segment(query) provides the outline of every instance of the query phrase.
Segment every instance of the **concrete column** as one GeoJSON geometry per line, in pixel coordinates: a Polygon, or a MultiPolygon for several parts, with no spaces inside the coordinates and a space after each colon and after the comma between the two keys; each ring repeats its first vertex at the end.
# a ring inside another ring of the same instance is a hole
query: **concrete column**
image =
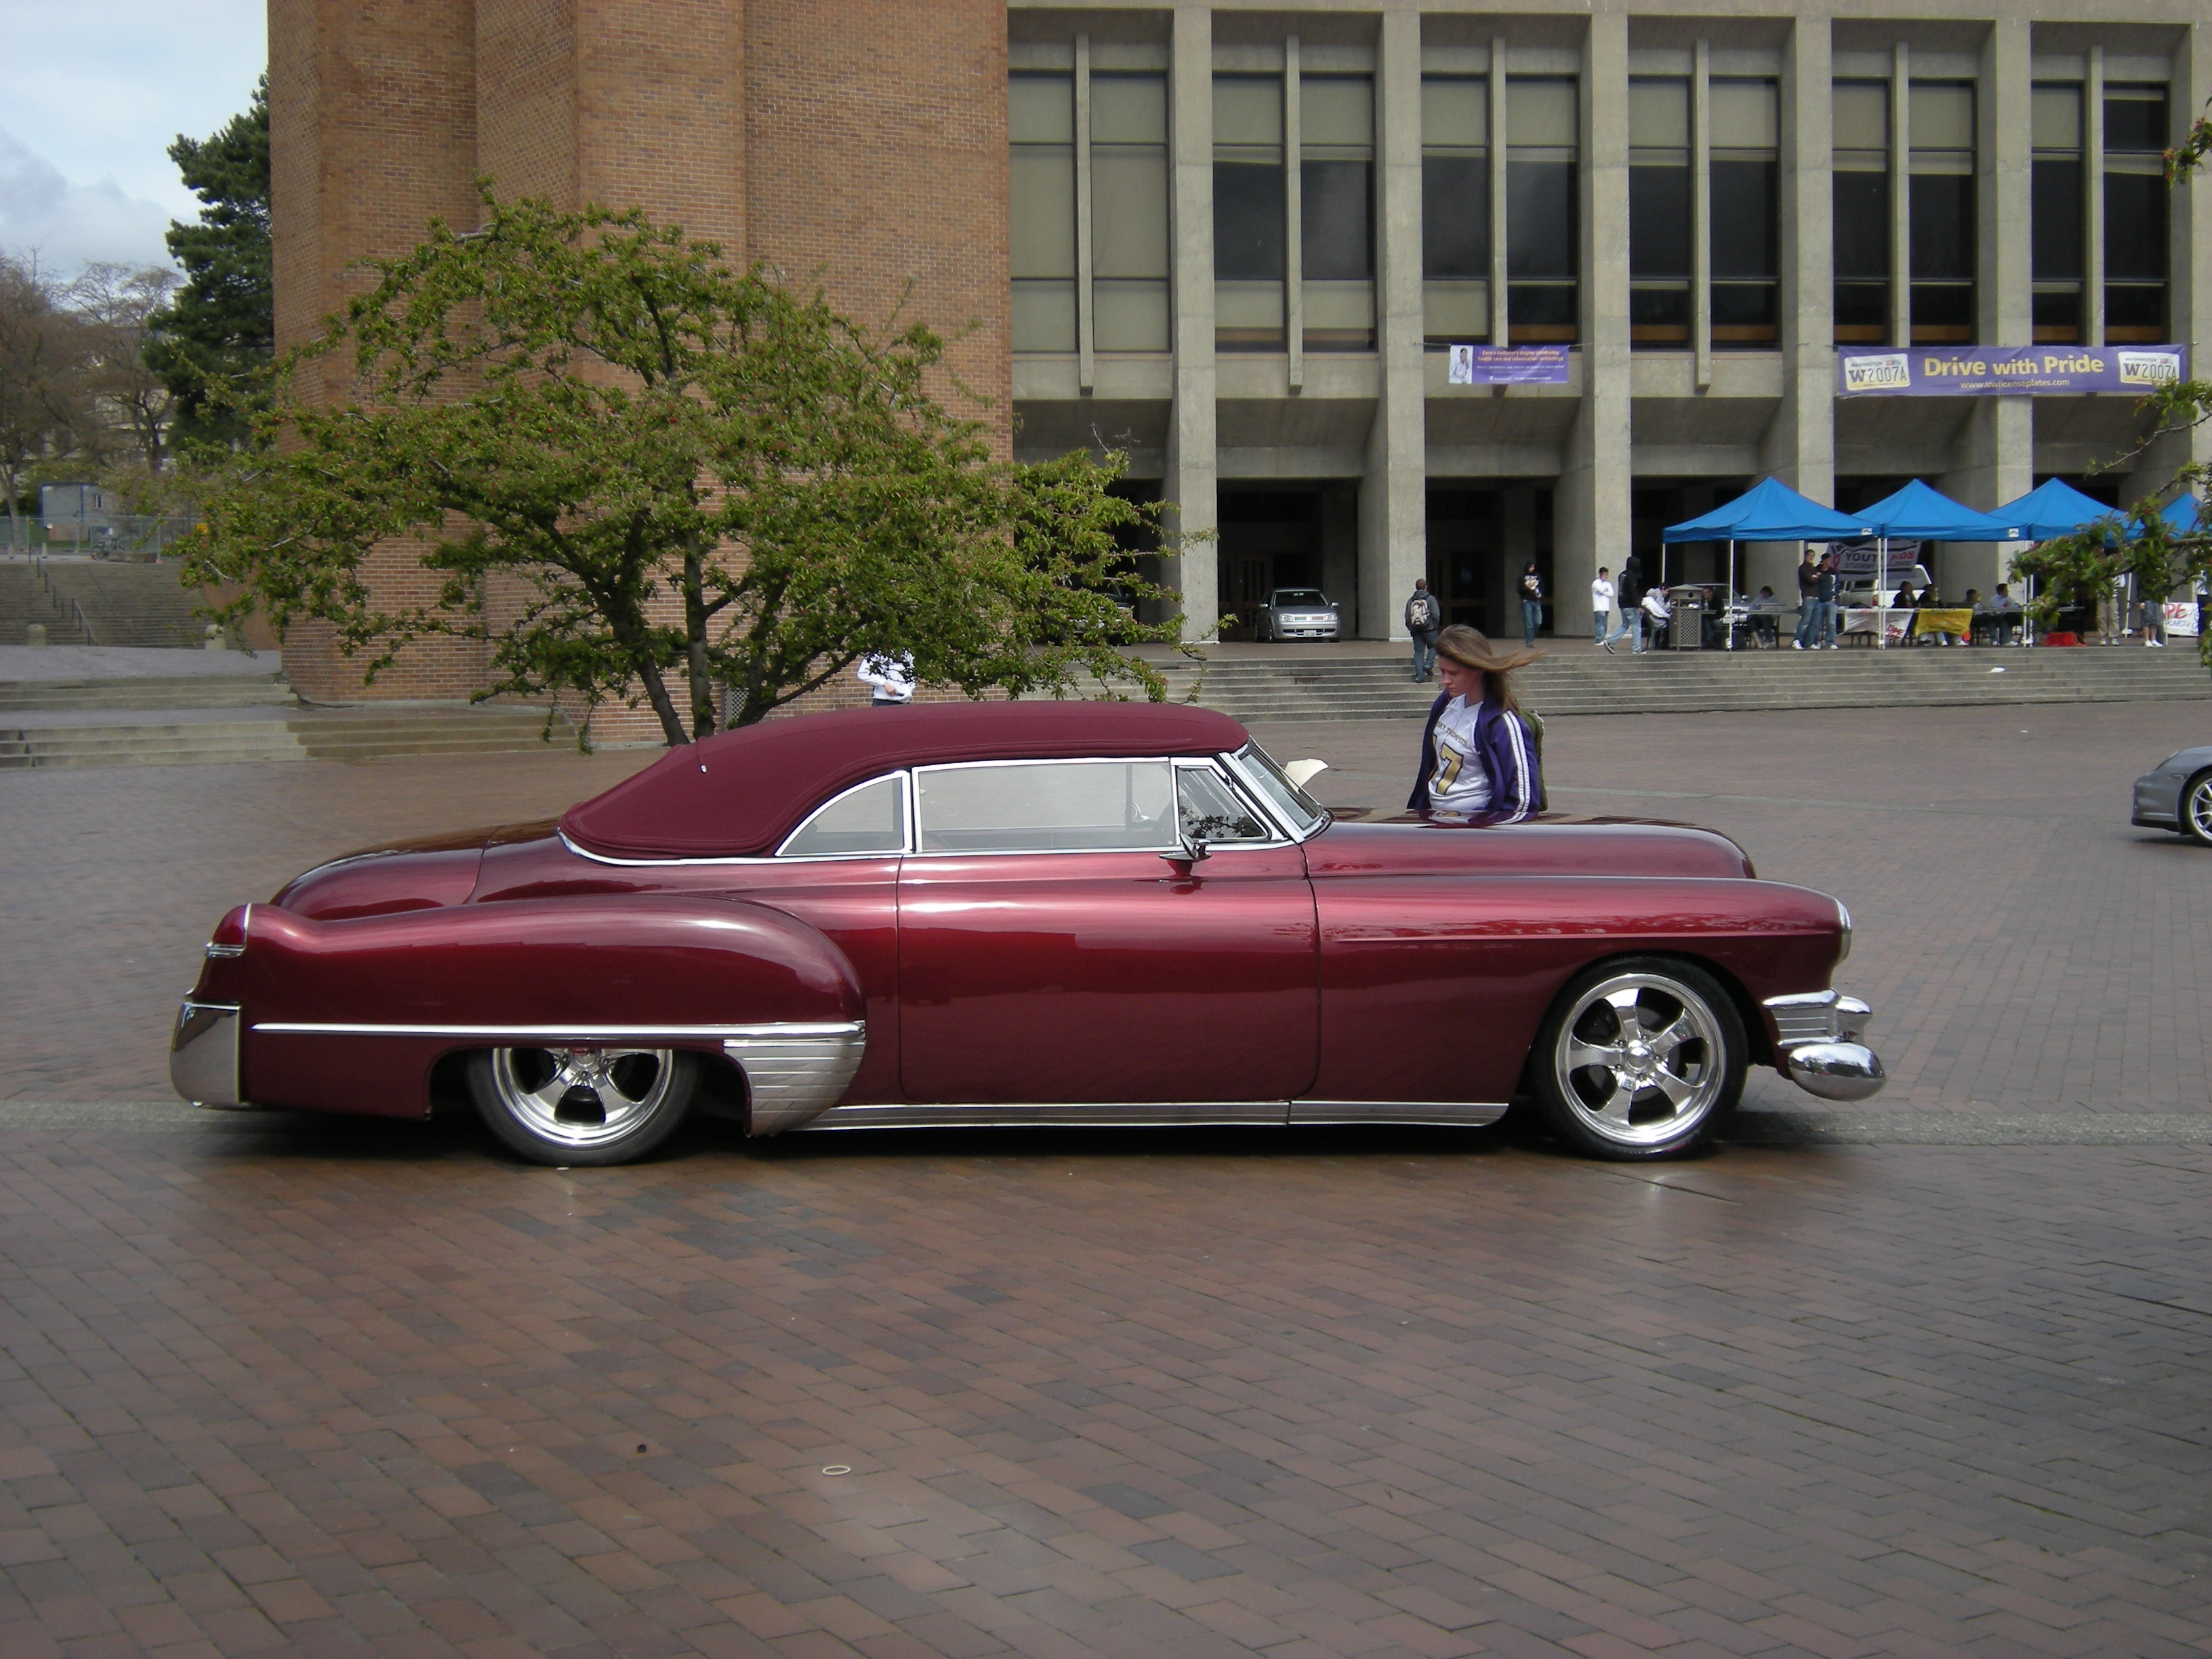
{"type": "Polygon", "coordinates": [[[1832,347],[1832,78],[1831,23],[1826,15],[1801,16],[1795,26],[1780,86],[1782,343],[1784,378],[1784,398],[1762,451],[1764,468],[1818,502],[1834,503],[1834,362],[1832,347]]]}
{"type": "Polygon", "coordinates": [[[1402,599],[1426,568],[1424,303],[1422,269],[1422,200],[1420,21],[1411,11],[1389,11],[1381,17],[1376,79],[1377,289],[1379,390],[1369,434],[1361,491],[1357,630],[1361,637],[1403,640],[1402,599]]]}
{"type": "Polygon", "coordinates": [[[1701,37],[1695,42],[1691,92],[1692,351],[1694,384],[1700,392],[1709,390],[1712,380],[1710,83],[1710,42],[1701,37]]]}
{"type": "MultiPolygon", "coordinates": [[[[2199,167],[2170,192],[2169,339],[2191,346],[2190,373],[2198,381],[2212,378],[2212,364],[2203,355],[2212,349],[2212,174],[2199,167]]],[[[2168,143],[2178,143],[2212,100],[2212,24],[2200,21],[2186,26],[2174,53],[2169,104],[2173,125],[2168,143]]],[[[2179,467],[2191,463],[2212,465],[2212,422],[2161,438],[2146,451],[2138,466],[2123,481],[2123,499],[2131,501],[2166,483],[2179,467]]]]}
{"type": "Polygon", "coordinates": [[[1096,380],[1092,172],[1091,149],[1091,112],[1090,35],[1079,31],[1074,40],[1075,206],[1077,243],[1078,380],[1079,392],[1087,394],[1094,392],[1096,380]]]}
{"type": "Polygon", "coordinates": [[[1555,500],[1554,592],[1569,600],[1567,616],[1582,608],[1598,563],[1618,567],[1630,545],[1632,362],[1628,325],[1628,237],[1627,22],[1625,13],[1599,13],[1590,19],[1582,82],[1583,390],[1578,413],[1568,436],[1555,500]]]}
{"type": "Polygon", "coordinates": [[[2104,345],[2105,307],[2104,67],[2102,45],[2092,44],[2087,51],[2087,70],[2083,86],[2084,273],[2082,343],[2090,347],[2104,345]]]}
{"type": "MultiPolygon", "coordinates": [[[[2021,15],[1993,22],[1981,57],[1977,113],[1978,333],[1985,343],[2022,344],[2032,341],[2032,54],[2029,21],[2021,15]]],[[[2015,498],[2033,487],[2033,408],[2027,397],[1976,398],[1942,489],[1972,507],[1988,509],[2015,498]]],[[[1942,588],[1947,599],[1955,599],[1970,585],[1987,593],[1996,582],[2011,577],[2005,544],[1954,544],[1942,588]]]]}
{"type": "Polygon", "coordinates": [[[1284,285],[1287,386],[1292,394],[1303,392],[1304,362],[1304,313],[1302,154],[1302,66],[1299,38],[1292,33],[1284,42],[1285,64],[1282,96],[1285,198],[1285,243],[1284,285]]]}
{"type": "Polygon", "coordinates": [[[1891,344],[1901,347],[1910,345],[1910,218],[1911,74],[1909,46],[1901,40],[1894,46],[1891,78],[1890,168],[1891,187],[1891,344]]]}
{"type": "Polygon", "coordinates": [[[1174,295],[1175,397],[1168,440],[1163,497],[1170,504],[1166,525],[1183,539],[1178,554],[1164,561],[1166,583],[1182,593],[1182,637],[1192,641],[1209,636],[1219,615],[1217,547],[1216,375],[1212,222],[1212,9],[1184,5],[1174,11],[1170,76],[1174,295]]]}
{"type": "Polygon", "coordinates": [[[1489,53],[1489,170],[1491,209],[1490,311],[1489,343],[1503,347],[1510,343],[1508,299],[1508,158],[1506,43],[1502,35],[1492,39],[1489,53]]]}

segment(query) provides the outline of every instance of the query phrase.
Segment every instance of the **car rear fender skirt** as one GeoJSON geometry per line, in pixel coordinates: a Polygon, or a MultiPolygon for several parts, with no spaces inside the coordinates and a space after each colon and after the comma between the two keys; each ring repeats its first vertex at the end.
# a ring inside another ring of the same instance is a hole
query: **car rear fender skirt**
{"type": "MultiPolygon", "coordinates": [[[[259,1103],[407,1117],[428,1111],[429,1070],[447,1054],[491,1048],[623,1047],[720,1053],[746,1066],[732,1042],[825,1042],[830,1046],[809,1075],[814,1091],[848,1081],[863,1045],[860,981],[841,951],[811,925],[766,906],[691,895],[594,895],[474,905],[319,922],[268,906],[256,907],[252,945],[241,958],[242,1092],[259,1103]]],[[[794,1060],[775,1050],[786,1073],[794,1060]]]]}

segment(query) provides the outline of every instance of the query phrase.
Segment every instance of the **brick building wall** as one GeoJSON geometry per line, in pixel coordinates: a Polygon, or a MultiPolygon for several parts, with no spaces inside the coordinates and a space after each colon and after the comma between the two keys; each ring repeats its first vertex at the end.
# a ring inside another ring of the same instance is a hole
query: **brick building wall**
{"type": "MultiPolygon", "coordinates": [[[[365,256],[398,254],[420,242],[432,218],[475,223],[474,176],[489,174],[501,195],[540,194],[563,206],[637,207],[801,283],[820,283],[839,308],[871,327],[920,319],[953,337],[948,366],[962,386],[987,398],[1001,453],[1011,448],[1005,8],[997,0],[270,0],[272,208],[279,347],[306,338],[362,279],[346,267],[365,256]]],[[[319,629],[296,629],[286,644],[287,672],[313,699],[465,697],[489,684],[484,648],[463,641],[423,641],[369,689],[319,629]]],[[[416,544],[380,549],[373,573],[379,598],[396,603],[431,591],[416,544]]],[[[657,737],[650,710],[601,709],[592,729],[605,742],[657,737]]],[[[809,701],[844,702],[857,685],[809,701]]],[[[495,611],[520,597],[492,592],[495,611]]]]}

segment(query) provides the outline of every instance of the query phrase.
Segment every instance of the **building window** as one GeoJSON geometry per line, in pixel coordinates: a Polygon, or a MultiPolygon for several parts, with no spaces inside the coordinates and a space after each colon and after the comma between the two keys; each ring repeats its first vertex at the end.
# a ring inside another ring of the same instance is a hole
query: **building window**
{"type": "Polygon", "coordinates": [[[2167,89],[2162,85],[2106,84],[2104,95],[2105,338],[2113,343],[2154,342],[2165,339],[2168,254],[2168,198],[2162,154],[2168,143],[2167,89]]]}
{"type": "Polygon", "coordinates": [[[1095,73],[1090,77],[1093,318],[1095,349],[1102,351],[1164,352],[1170,345],[1169,195],[1166,78],[1159,74],[1095,73]]]}
{"type": "Polygon", "coordinates": [[[1578,87],[1572,78],[1511,78],[1507,85],[1507,314],[1510,343],[1570,343],[1578,338],[1579,300],[1577,216],[1578,87]]]}
{"type": "Polygon", "coordinates": [[[1012,283],[1012,348],[1017,351],[1073,352],[1077,349],[1075,174],[1073,78],[1066,73],[1015,73],[1008,81],[1011,149],[1010,251],[1012,283]]]}
{"type": "Polygon", "coordinates": [[[1369,76],[1301,76],[1299,122],[1304,343],[1308,351],[1371,351],[1375,348],[1373,85],[1369,76]]]}
{"type": "Polygon", "coordinates": [[[1778,343],[1779,241],[1778,222],[1778,88],[1773,81],[1717,78],[1709,82],[1711,313],[1711,341],[1717,349],[1759,349],[1778,343]]]}
{"type": "Polygon", "coordinates": [[[1972,82],[1914,82],[1910,85],[1909,228],[1911,343],[1969,343],[1975,334],[1976,203],[1975,185],[1975,91],[1972,82]]]}
{"type": "Polygon", "coordinates": [[[1833,84],[1832,221],[1834,283],[1833,338],[1839,343],[1881,343],[1888,340],[1890,325],[1892,216],[1890,87],[1881,81],[1843,81],[1833,84]]]}
{"type": "Polygon", "coordinates": [[[1214,192],[1216,344],[1220,351],[1282,351],[1285,348],[1285,211],[1282,81],[1279,76],[1216,76],[1214,82],[1214,192]]]}
{"type": "Polygon", "coordinates": [[[2078,83],[2037,83],[2032,92],[2032,272],[2033,337],[2036,343],[2078,343],[2082,337],[2085,244],[2082,87],[2078,83]]]}
{"type": "Polygon", "coordinates": [[[1423,241],[1425,337],[1431,344],[1488,341],[1490,335],[1491,208],[1488,83],[1486,78],[1427,76],[1423,82],[1423,241]]]}
{"type": "Polygon", "coordinates": [[[1632,345],[1646,349],[1688,346],[1691,339],[1693,221],[1692,196],[1691,83],[1686,78],[1636,77],[1629,84],[1630,329],[1632,345]]]}

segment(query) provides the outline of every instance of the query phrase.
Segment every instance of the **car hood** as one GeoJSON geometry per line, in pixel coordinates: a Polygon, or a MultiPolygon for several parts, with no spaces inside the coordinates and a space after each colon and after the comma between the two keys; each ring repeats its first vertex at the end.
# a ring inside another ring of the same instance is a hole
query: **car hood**
{"type": "Polygon", "coordinates": [[[1741,878],[1756,876],[1750,860],[1736,842],[1711,830],[1658,821],[1546,814],[1528,820],[1457,825],[1408,819],[1373,823],[1334,823],[1306,843],[1309,870],[1316,876],[1449,874],[1573,874],[1741,878]]]}

